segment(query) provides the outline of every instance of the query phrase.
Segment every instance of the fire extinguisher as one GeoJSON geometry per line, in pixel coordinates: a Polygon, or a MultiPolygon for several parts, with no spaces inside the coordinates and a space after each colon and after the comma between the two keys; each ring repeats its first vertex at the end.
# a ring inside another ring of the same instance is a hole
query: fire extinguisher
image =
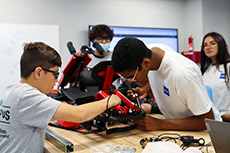
{"type": "Polygon", "coordinates": [[[193,37],[191,35],[189,38],[189,52],[192,52],[193,50],[193,37]]]}

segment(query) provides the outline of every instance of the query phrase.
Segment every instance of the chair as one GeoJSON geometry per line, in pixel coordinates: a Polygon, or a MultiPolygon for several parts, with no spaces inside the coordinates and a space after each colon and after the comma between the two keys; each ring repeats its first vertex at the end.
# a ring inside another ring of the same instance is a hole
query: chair
{"type": "Polygon", "coordinates": [[[212,101],[213,101],[212,96],[212,91],[210,86],[207,85],[205,86],[208,93],[208,95],[211,100],[212,101]]]}

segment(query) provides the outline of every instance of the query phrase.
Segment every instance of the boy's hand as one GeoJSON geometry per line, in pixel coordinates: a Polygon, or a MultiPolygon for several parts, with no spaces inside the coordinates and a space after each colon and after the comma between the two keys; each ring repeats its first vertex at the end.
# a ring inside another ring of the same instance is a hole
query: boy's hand
{"type": "Polygon", "coordinates": [[[133,91],[138,94],[140,100],[144,100],[148,95],[150,92],[151,94],[151,89],[149,83],[150,82],[147,82],[143,84],[140,86],[139,84],[140,87],[133,88],[133,91]]]}
{"type": "Polygon", "coordinates": [[[150,131],[154,130],[152,131],[160,130],[160,120],[150,116],[145,116],[145,117],[141,119],[135,120],[136,125],[137,123],[137,128],[144,130],[150,131]]]}
{"type": "Polygon", "coordinates": [[[132,90],[128,90],[127,93],[127,97],[129,97],[131,101],[134,101],[135,99],[135,97],[132,90]]]}
{"type": "MultiPolygon", "coordinates": [[[[121,100],[117,95],[113,94],[112,94],[109,100],[109,107],[115,106],[119,104],[121,104],[121,100]]],[[[108,100],[108,96],[106,99],[108,100]]]]}
{"type": "Polygon", "coordinates": [[[137,93],[139,97],[140,100],[143,100],[147,97],[148,93],[143,89],[145,88],[137,87],[132,89],[134,90],[133,91],[137,93]]]}
{"type": "Polygon", "coordinates": [[[151,112],[152,106],[150,104],[146,103],[142,103],[141,105],[142,109],[147,113],[145,114],[149,114],[151,112]]]}

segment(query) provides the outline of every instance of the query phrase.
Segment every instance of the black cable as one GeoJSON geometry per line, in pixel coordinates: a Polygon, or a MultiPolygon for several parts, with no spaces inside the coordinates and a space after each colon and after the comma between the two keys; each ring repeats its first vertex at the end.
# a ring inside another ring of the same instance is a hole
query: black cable
{"type": "Polygon", "coordinates": [[[106,106],[106,110],[108,110],[108,105],[110,97],[111,99],[112,94],[110,95],[109,96],[107,100],[106,106]]]}
{"type": "Polygon", "coordinates": [[[124,83],[128,88],[128,89],[132,91],[135,98],[135,103],[139,106],[137,107],[141,108],[141,102],[139,98],[137,93],[134,91],[133,90],[131,86],[128,82],[126,78],[123,82],[124,82],[124,83]]]}
{"type": "Polygon", "coordinates": [[[162,133],[164,134],[160,134],[157,139],[159,141],[168,141],[173,140],[176,144],[178,139],[179,141],[181,137],[182,136],[177,133],[162,133]],[[169,135],[173,135],[178,137],[172,137],[169,135]]]}
{"type": "Polygon", "coordinates": [[[168,141],[173,140],[176,144],[178,139],[181,143],[182,142],[181,146],[180,146],[184,151],[185,147],[187,147],[191,145],[195,147],[200,147],[199,149],[200,151],[203,147],[207,147],[206,148],[207,153],[208,153],[208,147],[209,147],[211,142],[210,142],[206,144],[205,145],[205,140],[203,138],[195,139],[194,140],[193,136],[181,136],[180,134],[176,133],[163,133],[159,135],[157,135],[159,136],[153,139],[151,137],[149,141],[147,138],[141,140],[141,141],[145,140],[144,141],[152,142],[161,141],[168,141]],[[194,145],[192,144],[196,144],[198,145],[194,145]]]}
{"type": "MultiPolygon", "coordinates": [[[[181,137],[181,135],[177,133],[162,133],[164,134],[160,134],[158,137],[158,139],[164,139],[165,137],[165,136],[169,135],[167,136],[172,135],[179,136],[173,139],[180,139],[181,137]],[[163,135],[164,137],[162,137],[163,135]]],[[[173,137],[169,137],[171,138],[173,138],[173,137]]],[[[169,138],[168,136],[167,139],[168,138],[169,138]]]]}
{"type": "Polygon", "coordinates": [[[206,144],[206,152],[209,153],[208,148],[210,146],[212,146],[212,142],[210,140],[210,142],[206,144]]]}
{"type": "Polygon", "coordinates": [[[114,90],[116,91],[113,91],[111,95],[110,94],[107,100],[106,109],[107,111],[108,109],[108,105],[110,97],[111,99],[112,94],[113,94],[118,90],[114,90]]]}
{"type": "Polygon", "coordinates": [[[208,153],[209,151],[208,152],[208,147],[212,146],[212,141],[211,141],[206,144],[200,147],[199,150],[200,150],[205,147],[206,147],[206,152],[208,153]]]}

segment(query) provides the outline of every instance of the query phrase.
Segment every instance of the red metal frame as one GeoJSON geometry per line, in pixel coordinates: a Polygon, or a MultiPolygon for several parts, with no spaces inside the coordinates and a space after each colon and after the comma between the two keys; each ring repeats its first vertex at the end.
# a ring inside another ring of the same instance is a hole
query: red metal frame
{"type": "MultiPolygon", "coordinates": [[[[114,113],[118,113],[121,115],[125,115],[129,113],[130,112],[140,112],[140,109],[137,104],[136,104],[132,102],[121,93],[119,91],[115,90],[111,90],[111,87],[113,79],[114,76],[118,73],[114,71],[111,65],[109,65],[108,67],[107,65],[106,71],[102,71],[98,72],[98,76],[105,77],[102,90],[99,91],[95,96],[95,100],[98,100],[107,98],[109,95],[114,94],[120,97],[122,101],[123,101],[125,105],[124,106],[118,105],[117,104],[114,108],[114,113]]],[[[74,71],[71,76],[67,76],[68,72],[71,68],[75,64],[78,59],[74,56],[73,56],[65,68],[63,72],[63,74],[61,80],[59,81],[59,85],[65,86],[68,83],[79,73],[77,67],[74,71]]],[[[56,120],[64,127],[74,127],[79,128],[79,123],[67,122],[69,121],[56,120]]],[[[84,70],[84,69],[90,61],[91,59],[91,57],[87,54],[85,57],[85,62],[82,70],[84,70]]],[[[80,53],[79,52],[77,53],[81,55],[80,53]]]]}
{"type": "MultiPolygon", "coordinates": [[[[79,73],[77,68],[75,68],[73,74],[72,72],[71,76],[68,76],[68,73],[70,70],[78,60],[78,58],[74,56],[73,55],[71,59],[68,63],[63,71],[63,73],[59,81],[59,86],[63,87],[67,85],[75,76],[79,73]]],[[[83,71],[85,68],[92,59],[88,53],[84,58],[84,65],[82,69],[83,71]]],[[[82,55],[82,52],[78,52],[75,54],[79,55],[82,55]]],[[[79,63],[80,65],[80,62],[79,63]]]]}
{"type": "Polygon", "coordinates": [[[130,111],[140,112],[140,108],[135,104],[132,102],[121,93],[119,91],[115,90],[111,91],[111,90],[104,91],[106,90],[101,90],[96,94],[95,99],[98,100],[106,98],[113,93],[119,97],[120,99],[121,97],[122,102],[123,102],[128,106],[123,106],[117,105],[114,107],[116,111],[115,112],[115,113],[119,113],[120,114],[125,115],[130,111]]]}
{"type": "MultiPolygon", "coordinates": [[[[79,72],[78,68],[75,68],[72,74],[70,75],[72,76],[68,76],[68,74],[71,68],[75,66],[73,65],[77,63],[75,62],[81,61],[77,58],[78,57],[72,56],[71,60],[68,63],[63,71],[63,73],[60,80],[59,81],[59,86],[63,87],[67,85],[79,72]]],[[[60,120],[57,120],[60,125],[64,127],[74,127],[79,128],[80,123],[77,123],[60,120]]],[[[84,64],[82,70],[82,72],[91,60],[92,58],[87,54],[84,58],[84,64]]],[[[82,52],[78,52],[75,54],[79,55],[82,55],[82,52]]],[[[78,63],[79,65],[80,63],[80,62],[78,63]]]]}

